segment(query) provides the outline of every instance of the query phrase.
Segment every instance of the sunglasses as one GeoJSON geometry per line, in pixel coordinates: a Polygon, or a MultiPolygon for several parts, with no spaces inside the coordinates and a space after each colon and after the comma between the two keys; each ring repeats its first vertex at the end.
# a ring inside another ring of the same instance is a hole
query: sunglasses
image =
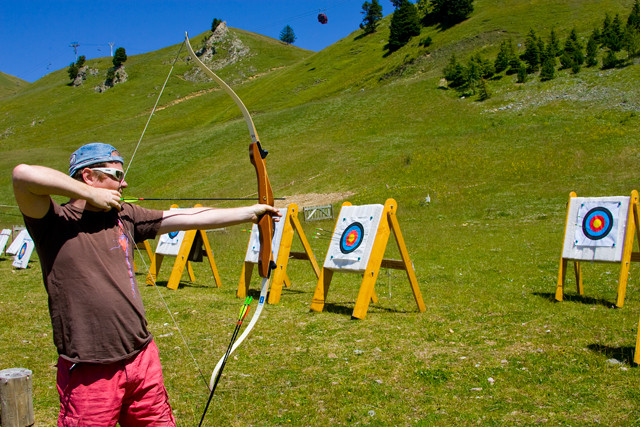
{"type": "Polygon", "coordinates": [[[124,171],[119,169],[113,168],[105,168],[100,167],[96,168],[89,168],[93,171],[96,171],[101,172],[109,176],[113,179],[119,182],[121,182],[124,178],[124,171]]]}

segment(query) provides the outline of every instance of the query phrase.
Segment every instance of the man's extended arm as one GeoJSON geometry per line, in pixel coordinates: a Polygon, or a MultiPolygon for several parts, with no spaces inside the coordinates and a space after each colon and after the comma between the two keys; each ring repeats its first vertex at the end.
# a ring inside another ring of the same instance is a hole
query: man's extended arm
{"type": "Polygon", "coordinates": [[[278,209],[268,205],[256,204],[256,205],[244,207],[218,209],[205,207],[170,210],[164,211],[162,222],[161,226],[159,230],[159,234],[180,230],[199,229],[211,229],[249,222],[257,222],[259,218],[265,215],[270,215],[275,216],[277,221],[280,215],[278,209]]]}

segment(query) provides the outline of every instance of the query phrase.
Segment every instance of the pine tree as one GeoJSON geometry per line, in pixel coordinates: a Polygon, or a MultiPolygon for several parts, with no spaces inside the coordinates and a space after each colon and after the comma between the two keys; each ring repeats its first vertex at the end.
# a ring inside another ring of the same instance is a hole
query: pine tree
{"type": "Polygon", "coordinates": [[[596,31],[595,29],[590,36],[587,43],[586,50],[586,66],[591,67],[596,66],[598,63],[597,57],[598,53],[598,45],[596,31]]]}
{"type": "Polygon", "coordinates": [[[525,43],[525,51],[522,56],[522,58],[527,65],[527,73],[533,73],[539,71],[540,59],[540,53],[538,41],[535,31],[531,29],[526,38],[525,43]]]}
{"type": "Polygon", "coordinates": [[[371,2],[365,1],[362,7],[362,12],[361,12],[364,16],[363,21],[360,25],[360,28],[364,30],[364,34],[370,34],[376,31],[379,21],[383,16],[382,11],[382,7],[377,0],[372,0],[371,2]]]}
{"type": "Polygon", "coordinates": [[[609,69],[614,68],[618,66],[618,60],[614,51],[612,50],[608,50],[606,55],[604,56],[603,61],[602,69],[609,69]]]}
{"type": "Polygon", "coordinates": [[[213,33],[222,22],[220,19],[216,18],[214,18],[211,25],[211,32],[213,33]]]}
{"type": "Polygon", "coordinates": [[[390,24],[390,32],[387,47],[391,53],[399,49],[406,44],[411,38],[420,34],[420,22],[415,5],[407,0],[401,0],[401,3],[392,16],[390,24]]]}
{"type": "Polygon", "coordinates": [[[513,46],[510,38],[502,42],[494,64],[495,72],[500,73],[508,68],[510,63],[511,56],[513,52],[513,46]]]}
{"type": "Polygon", "coordinates": [[[69,66],[67,70],[70,80],[74,81],[78,75],[79,69],[76,64],[72,62],[69,66]]]}
{"type": "Polygon", "coordinates": [[[463,65],[460,64],[454,54],[452,54],[448,63],[445,67],[443,71],[444,76],[447,81],[448,86],[454,88],[461,87],[466,85],[466,71],[463,65]]]}
{"type": "Polygon", "coordinates": [[[628,53],[629,59],[640,55],[640,0],[635,0],[630,14],[627,20],[627,24],[625,29],[624,42],[624,46],[628,53]]]}
{"type": "Polygon", "coordinates": [[[491,96],[488,86],[487,82],[483,77],[480,81],[478,89],[478,100],[480,101],[484,101],[490,98],[491,96]]]}
{"type": "Polygon", "coordinates": [[[560,49],[560,42],[557,36],[554,28],[551,29],[551,30],[549,42],[548,44],[551,48],[549,52],[550,53],[554,56],[556,57],[560,55],[561,50],[560,49]]]}
{"type": "Polygon", "coordinates": [[[554,54],[554,49],[551,44],[549,44],[543,57],[540,74],[540,81],[546,81],[555,78],[555,74],[556,58],[554,54]]]}
{"type": "Polygon", "coordinates": [[[127,59],[125,48],[121,47],[118,47],[114,53],[114,55],[112,61],[114,68],[119,68],[127,59]]]}
{"type": "Polygon", "coordinates": [[[601,40],[601,45],[615,52],[618,52],[622,49],[624,40],[624,33],[619,15],[616,15],[612,21],[608,13],[607,15],[606,13],[602,31],[601,40]]]}
{"type": "Polygon", "coordinates": [[[602,47],[608,47],[609,40],[611,39],[611,18],[610,16],[607,12],[603,21],[602,28],[602,30],[600,34],[600,42],[602,47]]]}
{"type": "Polygon", "coordinates": [[[292,27],[289,25],[287,25],[281,30],[279,38],[282,42],[289,44],[293,44],[295,42],[296,38],[295,34],[292,27]]]}
{"type": "Polygon", "coordinates": [[[640,31],[640,0],[635,0],[634,4],[633,4],[631,12],[627,20],[627,28],[634,28],[639,31],[640,31]]]}
{"type": "Polygon", "coordinates": [[[527,79],[527,68],[525,63],[521,61],[520,60],[517,69],[517,83],[525,83],[527,79]]]}
{"type": "Polygon", "coordinates": [[[438,22],[447,25],[453,25],[467,19],[474,9],[473,0],[431,0],[432,13],[437,21],[438,22]]]}
{"type": "Polygon", "coordinates": [[[624,42],[624,47],[628,54],[629,58],[640,56],[640,30],[628,25],[625,31],[624,42]]]}

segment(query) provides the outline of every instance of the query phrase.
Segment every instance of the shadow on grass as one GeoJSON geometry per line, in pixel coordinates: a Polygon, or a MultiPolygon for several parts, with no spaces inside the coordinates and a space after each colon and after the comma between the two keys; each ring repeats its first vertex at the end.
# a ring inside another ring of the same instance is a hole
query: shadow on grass
{"type": "MultiPolygon", "coordinates": [[[[601,305],[605,307],[611,308],[615,308],[615,303],[604,299],[591,297],[583,296],[576,294],[565,294],[563,298],[563,302],[576,302],[581,303],[587,305],[601,305]]],[[[534,292],[533,294],[540,297],[546,299],[551,302],[557,302],[555,299],[555,293],[547,292],[534,292]]]]}
{"type": "MultiPolygon", "coordinates": [[[[178,286],[178,289],[189,288],[216,288],[215,284],[209,285],[205,285],[193,282],[183,282],[181,281],[178,286]]],[[[161,287],[167,287],[168,281],[156,281],[156,286],[161,287]]]]}
{"type": "MultiPolygon", "coordinates": [[[[353,303],[325,303],[323,311],[336,314],[343,314],[350,315],[353,313],[354,307],[353,303]]],[[[373,304],[369,306],[367,313],[371,313],[373,312],[378,313],[382,312],[393,313],[407,313],[410,311],[404,310],[400,310],[382,307],[373,304]]]]}
{"type": "Polygon", "coordinates": [[[639,366],[633,362],[635,349],[634,347],[612,347],[600,344],[591,344],[587,346],[589,350],[593,351],[593,352],[602,354],[609,358],[613,358],[617,360],[628,364],[633,367],[639,366]]]}

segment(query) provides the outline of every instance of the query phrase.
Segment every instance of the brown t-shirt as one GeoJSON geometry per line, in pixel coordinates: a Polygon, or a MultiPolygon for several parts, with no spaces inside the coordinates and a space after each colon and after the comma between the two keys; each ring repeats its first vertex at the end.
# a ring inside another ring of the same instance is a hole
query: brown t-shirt
{"type": "Polygon", "coordinates": [[[59,354],[67,360],[74,362],[110,363],[131,357],[145,347],[152,337],[147,328],[145,313],[134,271],[133,258],[134,243],[155,237],[161,224],[162,212],[124,203],[122,211],[94,212],[80,209],[70,204],[60,205],[52,201],[49,211],[42,219],[24,217],[27,229],[35,244],[40,260],[44,282],[48,295],[49,308],[53,329],[53,338],[59,354]]]}

